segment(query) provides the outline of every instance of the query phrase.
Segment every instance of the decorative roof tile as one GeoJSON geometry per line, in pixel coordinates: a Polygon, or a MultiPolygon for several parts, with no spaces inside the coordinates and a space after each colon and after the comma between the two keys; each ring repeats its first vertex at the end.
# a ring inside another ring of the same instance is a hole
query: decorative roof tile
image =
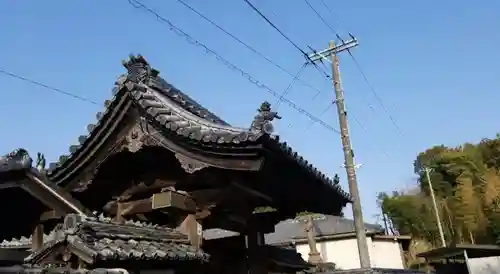
{"type": "Polygon", "coordinates": [[[174,229],[137,222],[127,222],[123,224],[117,224],[112,222],[110,218],[98,217],[85,218],[79,215],[70,214],[66,216],[63,224],[59,236],[52,240],[45,242],[41,249],[33,253],[24,260],[28,263],[34,263],[53,248],[62,244],[67,245],[82,252],[87,256],[92,259],[91,264],[97,261],[106,260],[159,260],[163,261],[182,260],[208,261],[209,255],[198,249],[190,245],[187,237],[174,229]]]}

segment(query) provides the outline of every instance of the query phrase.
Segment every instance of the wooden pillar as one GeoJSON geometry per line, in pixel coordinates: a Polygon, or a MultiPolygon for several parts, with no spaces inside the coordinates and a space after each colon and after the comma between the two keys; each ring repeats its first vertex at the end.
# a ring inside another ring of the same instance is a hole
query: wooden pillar
{"type": "Polygon", "coordinates": [[[32,235],[32,250],[35,251],[39,250],[43,245],[43,226],[42,224],[38,224],[34,229],[32,235]]]}
{"type": "Polygon", "coordinates": [[[260,247],[265,244],[264,233],[260,232],[258,224],[252,224],[249,228],[247,235],[245,236],[248,255],[248,263],[250,274],[268,274],[266,263],[266,259],[263,254],[260,247]]]}
{"type": "Polygon", "coordinates": [[[181,223],[179,227],[179,230],[183,233],[187,235],[191,245],[200,248],[202,244],[203,236],[202,230],[203,232],[201,221],[196,219],[196,216],[193,214],[188,214],[181,223]]]}
{"type": "Polygon", "coordinates": [[[123,224],[125,221],[123,215],[124,208],[123,203],[124,202],[120,199],[117,199],[117,206],[116,215],[114,221],[119,224],[123,224]]]}

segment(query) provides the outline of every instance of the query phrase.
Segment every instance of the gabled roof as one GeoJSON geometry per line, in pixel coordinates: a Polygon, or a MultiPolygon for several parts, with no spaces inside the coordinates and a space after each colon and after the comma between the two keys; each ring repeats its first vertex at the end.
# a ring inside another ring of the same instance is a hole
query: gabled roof
{"type": "MultiPolygon", "coordinates": [[[[142,118],[154,127],[151,132],[158,132],[166,138],[176,140],[184,145],[196,146],[198,151],[216,156],[239,157],[234,155],[246,155],[250,152],[256,154],[264,151],[277,155],[287,161],[294,169],[305,174],[310,187],[318,192],[328,192],[335,196],[334,200],[339,203],[332,212],[339,212],[344,205],[350,201],[350,195],[343,191],[340,186],[316,168],[296,152],[285,142],[280,142],[279,137],[272,135],[273,127],[271,123],[273,119],[280,119],[276,112],[271,111],[270,104],[266,102],[263,103],[251,126],[245,128],[232,126],[203,107],[188,96],[161,78],[158,71],[152,68],[142,56],[131,56],[129,60],[122,62],[128,73],[119,78],[113,91],[113,98],[105,102],[105,111],[96,115],[97,123],[88,125],[88,134],[80,136],[78,140],[79,144],[70,146],[68,155],[62,155],[59,162],[49,164],[48,177],[57,184],[65,185],[68,179],[80,169],[85,167],[85,161],[91,161],[92,155],[104,145],[106,140],[131,108],[138,110],[142,118]]],[[[251,166],[256,170],[260,167],[251,166]]]]}
{"type": "MultiPolygon", "coordinates": [[[[342,217],[329,215],[315,215],[313,218],[314,233],[315,237],[324,237],[336,235],[347,234],[355,232],[354,220],[342,217]]],[[[280,244],[291,243],[306,238],[305,226],[303,218],[296,218],[283,221],[277,224],[275,228],[275,232],[266,235],[266,243],[275,244],[280,244]]],[[[367,233],[383,233],[384,229],[379,225],[365,223],[365,228],[367,233]]]]}
{"type": "Polygon", "coordinates": [[[22,149],[17,149],[12,152],[0,157],[0,208],[2,212],[3,219],[9,222],[9,226],[0,226],[0,237],[10,238],[28,235],[31,231],[33,227],[39,220],[41,213],[48,210],[54,210],[60,213],[76,213],[85,215],[91,213],[68,193],[47,179],[45,175],[32,166],[33,161],[26,150],[22,149]]]}
{"type": "MultiPolygon", "coordinates": [[[[267,244],[274,244],[279,245],[291,243],[306,238],[304,222],[301,217],[294,219],[290,219],[279,222],[275,227],[275,232],[271,233],[265,235],[265,240],[267,244]]],[[[314,231],[316,237],[334,236],[335,235],[347,234],[355,232],[354,222],[353,220],[342,217],[330,215],[316,215],[313,217],[314,231]]],[[[203,235],[206,240],[236,236],[238,233],[230,231],[218,229],[212,229],[208,230],[205,230],[203,235]]],[[[384,229],[380,225],[374,224],[365,224],[365,226],[367,233],[383,233],[384,229]]]]}
{"type": "Polygon", "coordinates": [[[71,214],[66,216],[58,237],[50,241],[45,242],[42,248],[34,252],[25,259],[25,263],[38,263],[48,254],[63,244],[83,260],[90,264],[105,260],[162,261],[190,260],[205,261],[209,260],[209,255],[190,245],[187,237],[171,228],[131,221],[121,224],[113,223],[110,218],[97,217],[87,218],[77,215],[71,214]]]}

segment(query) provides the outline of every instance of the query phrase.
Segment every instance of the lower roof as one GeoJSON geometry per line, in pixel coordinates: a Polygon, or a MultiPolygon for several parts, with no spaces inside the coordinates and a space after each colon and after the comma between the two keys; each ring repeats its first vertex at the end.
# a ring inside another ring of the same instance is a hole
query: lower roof
{"type": "Polygon", "coordinates": [[[419,257],[425,258],[426,260],[447,259],[464,259],[466,251],[468,258],[478,258],[485,257],[500,256],[500,246],[494,245],[484,245],[462,244],[458,244],[453,246],[443,247],[437,248],[429,251],[417,254],[418,258],[419,257]]]}
{"type": "Polygon", "coordinates": [[[74,269],[63,267],[49,267],[51,266],[46,267],[26,265],[14,265],[16,266],[0,267],[0,273],[11,274],[24,274],[22,273],[31,274],[44,274],[48,273],[55,274],[129,274],[125,271],[120,269],[107,269],[103,268],[91,269],[74,269]]]}
{"type": "Polygon", "coordinates": [[[62,245],[66,246],[83,260],[90,264],[100,261],[112,260],[129,261],[205,261],[209,260],[209,255],[189,244],[188,237],[168,227],[163,227],[137,222],[128,221],[123,224],[113,223],[110,218],[96,217],[90,218],[72,214],[66,216],[59,233],[53,240],[44,243],[42,248],[32,253],[25,259],[26,263],[38,264],[46,254],[56,251],[62,245]]]}

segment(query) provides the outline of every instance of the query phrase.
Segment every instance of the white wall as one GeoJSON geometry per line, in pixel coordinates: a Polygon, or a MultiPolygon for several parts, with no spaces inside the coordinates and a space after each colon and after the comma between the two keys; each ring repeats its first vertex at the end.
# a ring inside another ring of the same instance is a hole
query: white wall
{"type": "Polygon", "coordinates": [[[469,259],[469,265],[471,272],[471,274],[492,274],[499,273],[500,271],[500,257],[485,257],[481,258],[477,258],[469,259]]]}
{"type": "MultiPolygon", "coordinates": [[[[317,249],[321,254],[323,261],[335,263],[338,268],[345,269],[353,269],[360,268],[356,238],[348,238],[346,239],[338,239],[325,241],[317,243],[317,249]]],[[[375,239],[368,237],[367,242],[369,249],[371,263],[372,267],[385,268],[391,268],[400,269],[404,268],[403,260],[398,241],[375,239]]],[[[309,248],[308,244],[296,244],[297,252],[301,254],[304,260],[308,260],[309,248]]]]}

